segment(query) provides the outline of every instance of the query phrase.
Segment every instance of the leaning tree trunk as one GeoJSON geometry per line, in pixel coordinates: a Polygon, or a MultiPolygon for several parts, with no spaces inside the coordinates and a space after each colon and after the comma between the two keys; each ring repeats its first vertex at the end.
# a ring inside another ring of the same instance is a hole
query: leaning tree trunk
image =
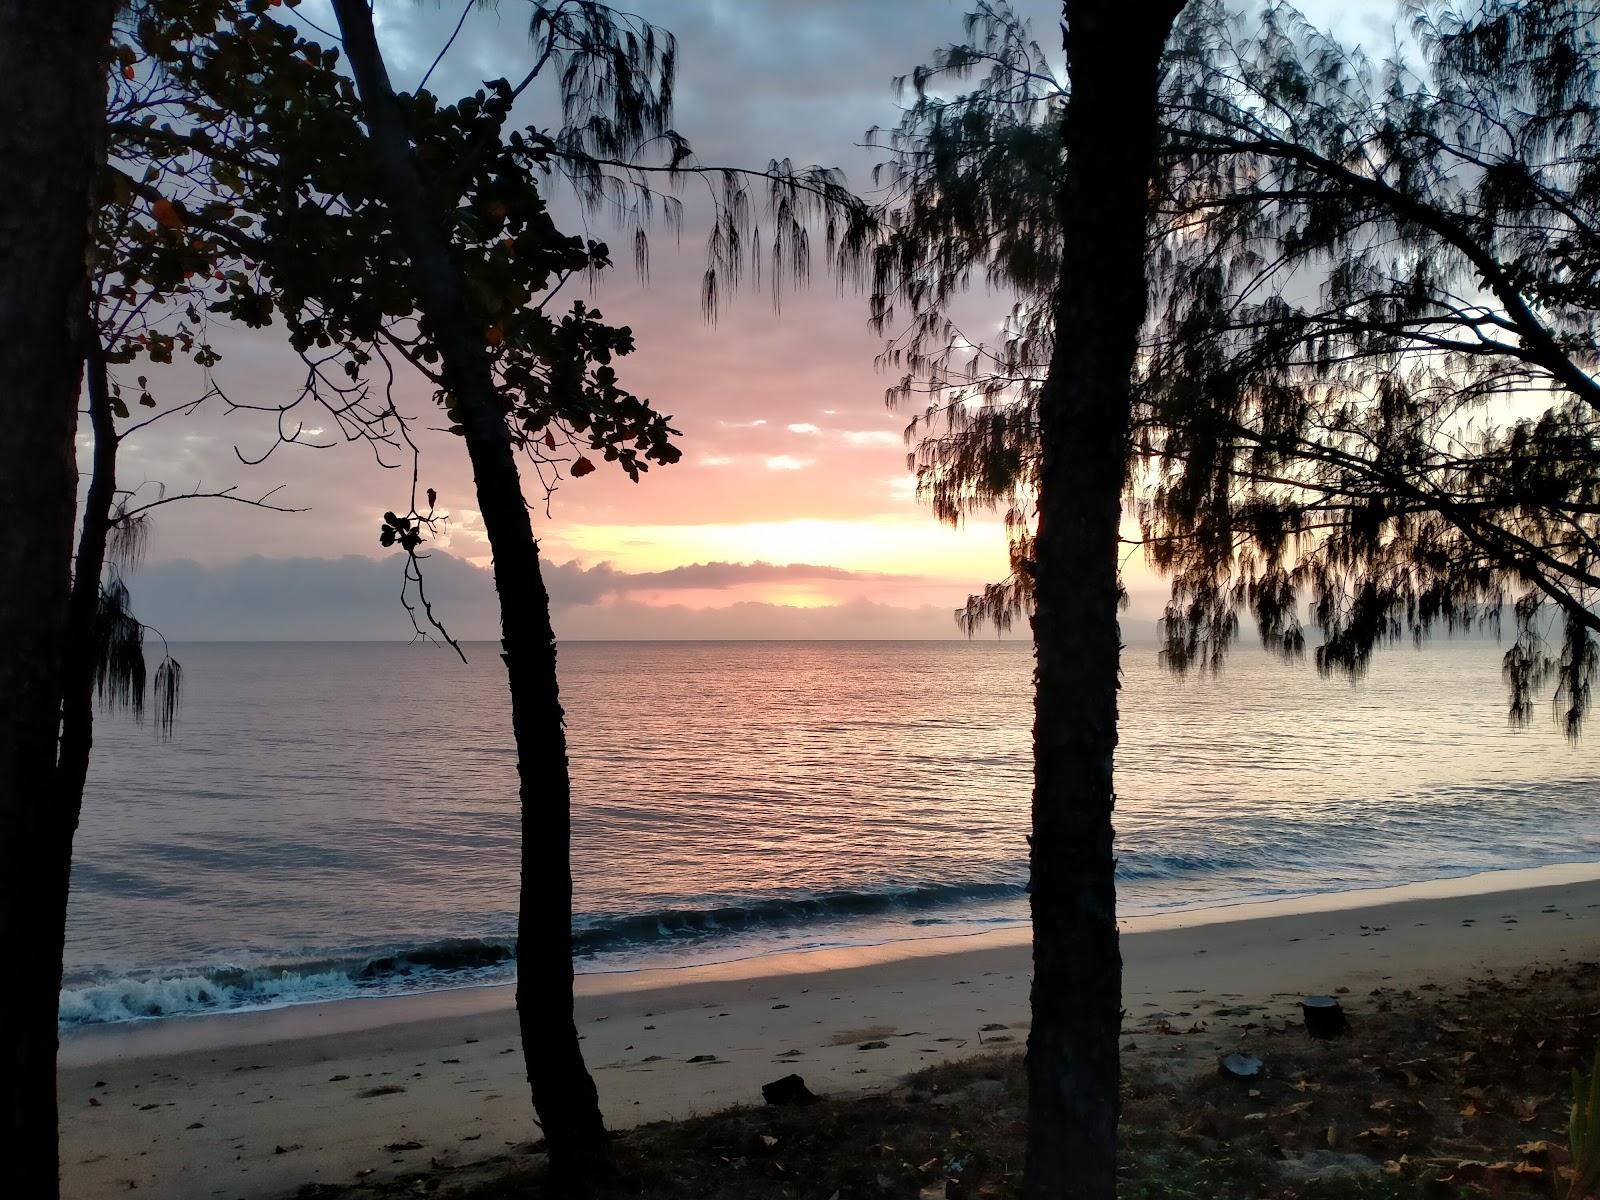
{"type": "Polygon", "coordinates": [[[99,607],[101,577],[106,557],[116,485],[116,461],[118,446],[104,354],[97,338],[90,343],[85,360],[87,398],[93,438],[91,476],[85,499],[67,611],[67,638],[61,673],[62,711],[55,803],[63,821],[77,828],[93,741],[93,696],[98,647],[95,631],[99,607]]]}
{"type": "Polygon", "coordinates": [[[80,373],[86,339],[87,267],[94,190],[103,137],[105,98],[103,64],[108,45],[112,5],[106,0],[52,5],[31,0],[0,0],[0,262],[0,373],[6,399],[0,435],[0,478],[9,515],[0,545],[0,935],[9,975],[0,992],[0,1144],[6,1148],[5,1176],[10,1194],[47,1198],[59,1194],[55,1077],[58,999],[73,825],[53,802],[63,654],[77,481],[74,442],[80,373]]]}
{"type": "Polygon", "coordinates": [[[517,1007],[532,1099],[547,1141],[552,1171],[570,1187],[581,1186],[606,1165],[607,1143],[596,1088],[584,1064],[573,1015],[570,840],[570,781],[547,591],[499,395],[495,390],[481,322],[475,322],[446,238],[433,217],[375,38],[366,0],[334,0],[346,52],[360,93],[388,207],[412,260],[421,307],[441,351],[445,381],[457,402],[494,565],[518,759],[522,821],[517,1007]]]}
{"type": "Polygon", "coordinates": [[[1181,3],[1067,0],[1065,33],[1071,91],[1064,126],[1066,178],[1060,200],[1063,258],[1054,319],[1055,348],[1040,402],[1041,463],[1035,560],[1035,780],[1030,890],[1034,935],[1032,1023],[1027,1050],[1029,1093],[1025,1193],[1031,1200],[1114,1200],[1116,1191],[1121,965],[1116,924],[1112,811],[1120,644],[1117,618],[1119,516],[1127,465],[1133,361],[1146,308],[1145,263],[1147,209],[1155,146],[1155,109],[1160,51],[1181,3]]]}

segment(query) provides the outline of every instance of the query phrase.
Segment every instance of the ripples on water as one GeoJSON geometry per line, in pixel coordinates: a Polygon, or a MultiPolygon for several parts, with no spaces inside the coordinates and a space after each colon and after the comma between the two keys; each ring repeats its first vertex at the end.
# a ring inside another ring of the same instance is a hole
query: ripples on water
{"type": "MultiPolygon", "coordinates": [[[[433,648],[372,644],[182,646],[186,693],[176,737],[166,744],[125,720],[101,721],[75,867],[63,1021],[75,1023],[504,979],[514,923],[518,831],[514,763],[501,667],[491,645],[470,646],[470,667],[433,648]]],[[[810,946],[955,932],[1023,919],[1031,709],[1029,648],[1016,642],[941,643],[578,643],[561,648],[575,793],[574,861],[580,970],[658,965],[810,946]]],[[[1123,912],[1396,883],[1489,869],[1600,858],[1594,743],[1570,746],[1551,722],[1518,732],[1506,727],[1496,645],[1469,641],[1387,653],[1357,686],[1242,649],[1219,679],[1172,679],[1145,646],[1126,651],[1118,773],[1121,894],[1123,912]]]]}

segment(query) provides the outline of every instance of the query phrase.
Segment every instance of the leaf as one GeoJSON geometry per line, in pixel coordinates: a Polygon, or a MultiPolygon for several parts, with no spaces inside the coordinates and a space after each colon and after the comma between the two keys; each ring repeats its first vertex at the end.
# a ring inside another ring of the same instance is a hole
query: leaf
{"type": "Polygon", "coordinates": [[[180,211],[174,203],[165,197],[159,197],[152,203],[152,214],[157,223],[168,229],[181,229],[184,223],[180,211]]]}
{"type": "Polygon", "coordinates": [[[570,472],[573,478],[580,478],[592,472],[596,469],[591,461],[580,455],[573,463],[570,472]]]}
{"type": "Polygon", "coordinates": [[[435,489],[429,487],[426,491],[426,495],[427,501],[431,510],[436,505],[437,495],[435,489]]]}

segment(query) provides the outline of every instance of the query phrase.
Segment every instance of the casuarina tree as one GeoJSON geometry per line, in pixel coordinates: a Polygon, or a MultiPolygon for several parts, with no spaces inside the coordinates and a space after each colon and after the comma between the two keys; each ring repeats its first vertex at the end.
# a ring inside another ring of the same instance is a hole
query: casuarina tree
{"type": "Polygon", "coordinates": [[[1054,299],[1055,344],[1038,402],[1039,475],[1031,561],[1035,658],[1034,786],[1029,886],[1034,952],[1027,1072],[1029,1096],[1024,1193],[1038,1200],[1077,1197],[1112,1200],[1116,1193],[1116,1133],[1120,1099],[1121,962],[1118,944],[1112,820],[1119,670],[1119,527],[1133,405],[1133,369],[1146,309],[1146,223],[1156,150],[1156,110],[1161,56],[1179,0],[1130,6],[1109,0],[1067,0],[1064,31],[1070,86],[1062,127],[1066,167],[1059,198],[1060,280],[1054,299]]]}
{"type": "MultiPolygon", "coordinates": [[[[1247,610],[1269,647],[1297,656],[1306,646],[1297,597],[1309,597],[1320,670],[1359,672],[1378,646],[1438,628],[1494,622],[1511,603],[1518,636],[1504,658],[1514,719],[1526,719],[1537,688],[1553,681],[1558,713],[1574,733],[1587,707],[1592,667],[1596,454],[1593,432],[1594,29],[1584,6],[1542,3],[1416,9],[1415,46],[1389,63],[1371,64],[1278,5],[1241,19],[1218,5],[1190,4],[1166,44],[1151,155],[1152,219],[1141,270],[1155,301],[1131,351],[1122,540],[1175,577],[1163,655],[1173,669],[1218,665],[1247,610]]],[[[886,136],[893,234],[878,255],[874,315],[889,338],[884,359],[903,371],[891,398],[932,397],[911,430],[922,491],[946,520],[989,506],[1004,509],[1012,535],[1013,572],[960,614],[969,627],[1039,610],[1049,554],[1037,544],[1050,514],[1046,401],[1059,378],[1062,346],[1093,326],[1063,317],[1075,230],[1057,199],[1074,188],[1074,157],[1059,146],[1084,69],[1071,52],[1065,79],[1004,5],[981,5],[969,20],[968,38],[910,77],[918,93],[899,127],[886,136]],[[1018,299],[1000,339],[968,338],[957,299],[976,276],[1018,299]],[[950,76],[978,78],[965,93],[941,86],[950,76]]],[[[1110,840],[1094,852],[1109,888],[1110,840]]],[[[1096,290],[1116,277],[1099,258],[1096,290]]],[[[1101,665],[1113,696],[1115,657],[1101,665]]]]}
{"type": "MultiPolygon", "coordinates": [[[[1320,669],[1359,672],[1377,647],[1444,627],[1515,621],[1505,664],[1514,719],[1526,720],[1542,685],[1553,684],[1558,714],[1574,732],[1585,708],[1592,629],[1594,289],[1595,33],[1583,5],[1541,3],[1419,8],[1407,52],[1375,62],[1317,31],[1284,4],[1242,17],[1220,5],[1190,3],[1169,43],[1162,88],[1160,157],[1148,272],[1156,301],[1139,352],[1125,539],[1175,579],[1164,654],[1172,667],[1217,666],[1248,610],[1269,645],[1293,656],[1305,648],[1304,623],[1321,632],[1320,669]],[[1308,622],[1300,618],[1295,596],[1311,599],[1308,622]]],[[[998,506],[1013,531],[1014,571],[966,607],[969,628],[1026,611],[1037,452],[1037,394],[1054,341],[1049,297],[1061,251],[1052,197],[1063,170],[1057,135],[1068,89],[1017,14],[1000,4],[975,10],[967,37],[912,77],[923,89],[885,143],[896,194],[895,237],[879,258],[878,317],[891,337],[885,358],[902,370],[892,399],[931,398],[910,429],[922,491],[944,520],[998,506]],[[960,326],[959,295],[977,275],[1017,299],[1002,337],[987,340],[960,326]],[[979,78],[953,96],[928,87],[953,75],[979,78]]]]}

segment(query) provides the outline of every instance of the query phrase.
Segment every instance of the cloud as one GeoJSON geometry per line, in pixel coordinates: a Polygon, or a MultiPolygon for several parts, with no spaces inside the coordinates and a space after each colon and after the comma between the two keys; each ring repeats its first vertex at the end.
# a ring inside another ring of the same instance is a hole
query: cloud
{"type": "MultiPolygon", "coordinates": [[[[129,577],[134,613],[170,640],[381,640],[410,638],[412,630],[400,599],[403,559],[395,557],[275,558],[252,556],[232,563],[204,564],[185,559],[145,564],[129,577]]],[[[805,563],[781,564],[759,562],[700,562],[651,572],[625,572],[606,561],[587,568],[576,562],[545,563],[544,573],[559,631],[566,636],[621,637],[684,636],[869,636],[890,626],[880,610],[906,615],[911,628],[926,628],[919,609],[847,604],[806,609],[754,602],[702,608],[642,604],[630,597],[643,593],[720,591],[754,585],[797,585],[807,583],[905,583],[915,578],[805,563]],[[851,612],[871,616],[859,633],[794,633],[808,624],[829,632],[847,629],[851,612]],[[715,634],[720,615],[737,610],[740,633],[715,634]],[[640,614],[669,610],[680,615],[639,621],[640,614]],[[666,634],[667,628],[702,629],[707,633],[666,634]],[[756,617],[762,613],[773,619],[764,627],[756,617]]],[[[436,552],[423,561],[425,588],[435,611],[456,638],[498,637],[499,614],[490,572],[444,552],[436,552]]],[[[933,636],[903,633],[883,636],[933,636]]]]}
{"type": "Polygon", "coordinates": [[[869,431],[845,431],[841,435],[844,441],[854,446],[898,446],[904,443],[903,435],[883,430],[871,430],[869,431]]]}
{"type": "Polygon", "coordinates": [[[779,471],[791,471],[800,470],[812,465],[813,460],[800,458],[785,454],[766,457],[765,464],[768,470],[779,471]]]}
{"type": "MultiPolygon", "coordinates": [[[[905,580],[911,577],[878,572],[865,572],[830,566],[804,563],[778,564],[757,561],[748,563],[714,562],[691,564],[660,571],[632,573],[611,572],[619,582],[616,591],[636,591],[670,589],[715,589],[751,583],[823,580],[905,580]]],[[[585,572],[590,578],[602,572],[610,572],[610,564],[601,563],[585,572]]]]}
{"type": "Polygon", "coordinates": [[[789,432],[798,434],[809,435],[815,435],[821,433],[820,427],[812,423],[807,422],[789,423],[787,426],[789,432]]]}

